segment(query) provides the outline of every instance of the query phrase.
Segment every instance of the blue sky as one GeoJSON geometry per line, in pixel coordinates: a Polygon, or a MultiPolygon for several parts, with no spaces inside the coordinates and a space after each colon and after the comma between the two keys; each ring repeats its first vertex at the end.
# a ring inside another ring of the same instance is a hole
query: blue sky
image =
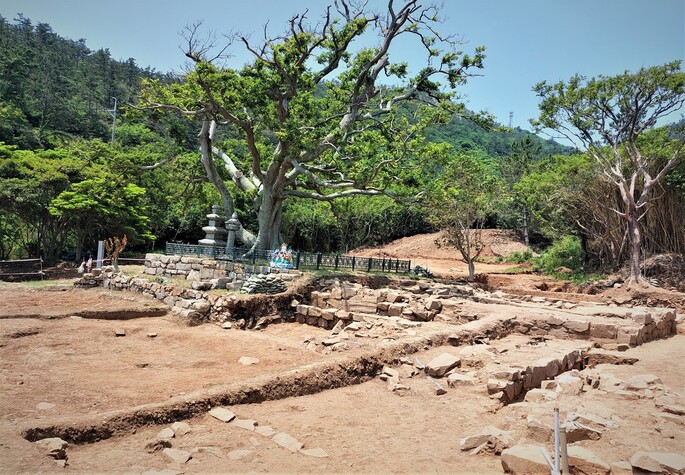
{"type": "MultiPolygon", "coordinates": [[[[466,52],[478,45],[485,45],[487,57],[482,77],[472,78],[462,90],[470,109],[487,110],[505,125],[509,123],[509,112],[514,112],[513,125],[529,129],[528,120],[537,116],[537,99],[530,88],[542,79],[553,82],[567,79],[577,72],[587,76],[610,75],[685,58],[685,0],[445,0],[441,13],[446,19],[439,31],[463,36],[466,52]]],[[[311,20],[317,20],[329,2],[322,0],[197,0],[193,1],[163,0],[0,0],[0,15],[11,21],[21,12],[34,23],[47,22],[58,35],[74,39],[84,38],[90,49],[108,48],[115,59],[134,58],[140,67],[149,66],[159,71],[181,70],[185,58],[179,48],[183,41],[179,33],[187,25],[201,19],[204,29],[227,33],[235,31],[261,37],[264,22],[269,22],[270,32],[280,33],[293,13],[309,9],[311,20]]],[[[419,66],[422,60],[414,49],[403,47],[391,52],[391,58],[406,60],[419,66]]],[[[243,48],[236,44],[232,50],[235,64],[241,64],[249,59],[243,48]]],[[[383,9],[387,0],[368,0],[373,9],[383,9]]]]}

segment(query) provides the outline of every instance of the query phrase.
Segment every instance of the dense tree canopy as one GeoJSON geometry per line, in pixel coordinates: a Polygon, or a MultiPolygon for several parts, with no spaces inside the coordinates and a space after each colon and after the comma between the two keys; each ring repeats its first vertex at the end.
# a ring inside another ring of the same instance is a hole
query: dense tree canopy
{"type": "Polygon", "coordinates": [[[680,71],[680,60],[662,66],[643,68],[635,73],[626,72],[617,76],[586,79],[578,74],[568,81],[550,85],[544,82],[537,85],[535,90],[542,100],[540,105],[541,115],[535,123],[539,126],[559,131],[569,138],[578,140],[596,161],[603,176],[616,187],[622,199],[616,207],[611,201],[609,206],[622,216],[627,225],[627,236],[630,243],[630,273],[632,281],[640,282],[640,261],[642,240],[640,222],[646,211],[652,190],[659,185],[682,157],[683,143],[682,136],[660,135],[658,142],[642,140],[646,133],[655,128],[659,119],[681,108],[685,101],[685,73],[680,71]]]}
{"type": "Polygon", "coordinates": [[[234,211],[233,186],[253,196],[259,231],[255,237],[243,229],[242,240],[259,248],[274,248],[282,241],[281,228],[284,199],[295,197],[326,201],[356,195],[398,194],[401,190],[395,186],[398,175],[422,145],[421,131],[428,125],[457,113],[466,113],[463,105],[455,104],[437,81],[442,78],[449,89],[461,85],[472,72],[483,67],[483,48],[476,48],[473,55],[464,54],[452,38],[440,36],[435,29],[438,11],[434,6],[424,7],[414,0],[398,6],[389,1],[387,12],[373,13],[351,2],[341,1],[327,8],[320,23],[313,27],[308,26],[306,14],[294,15],[284,36],[266,39],[258,46],[243,37],[235,38],[254,55],[254,60],[239,70],[216,66],[210,46],[198,40],[198,29],[189,30],[187,56],[195,62],[195,69],[187,75],[183,84],[166,87],[158,81],[148,81],[143,98],[150,108],[176,111],[196,118],[200,124],[202,162],[209,178],[221,194],[227,215],[234,211]],[[399,37],[413,37],[426,48],[426,62],[416,74],[410,75],[408,64],[391,61],[392,47],[399,37]],[[365,35],[377,34],[376,44],[371,47],[353,46],[354,42],[365,35]],[[228,129],[222,141],[217,129],[228,129]],[[412,108],[401,107],[411,100],[412,108]],[[218,168],[212,156],[221,160],[218,168]]]}

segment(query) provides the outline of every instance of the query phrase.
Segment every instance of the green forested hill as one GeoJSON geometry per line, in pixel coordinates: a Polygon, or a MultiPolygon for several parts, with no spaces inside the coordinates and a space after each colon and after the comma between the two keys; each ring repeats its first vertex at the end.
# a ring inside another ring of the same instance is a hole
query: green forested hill
{"type": "Polygon", "coordinates": [[[109,135],[111,118],[105,110],[114,107],[112,98],[116,97],[121,105],[132,100],[140,88],[140,78],[155,75],[150,69],[140,69],[132,58],[123,62],[113,59],[107,49],[89,50],[84,39],[74,40],[63,38],[46,23],[32,24],[31,20],[20,15],[13,23],[0,16],[0,141],[27,149],[44,148],[56,145],[64,137],[105,138],[109,135]]]}
{"type": "Polygon", "coordinates": [[[480,149],[486,152],[489,156],[496,157],[507,156],[511,154],[512,143],[524,141],[528,136],[535,144],[540,146],[540,155],[544,156],[570,153],[572,148],[560,144],[551,139],[546,140],[530,132],[517,127],[512,129],[506,129],[499,127],[492,130],[487,130],[469,120],[461,119],[452,119],[449,123],[436,127],[431,128],[426,135],[428,139],[434,142],[449,142],[457,151],[466,151],[476,149],[480,149]]]}

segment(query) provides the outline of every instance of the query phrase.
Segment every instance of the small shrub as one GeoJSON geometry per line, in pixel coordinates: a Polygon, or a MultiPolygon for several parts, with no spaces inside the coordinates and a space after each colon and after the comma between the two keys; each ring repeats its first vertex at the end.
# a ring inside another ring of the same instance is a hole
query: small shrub
{"type": "Polygon", "coordinates": [[[571,236],[566,236],[554,243],[541,254],[535,261],[534,268],[551,274],[565,274],[563,275],[582,273],[581,245],[579,240],[575,237],[571,236]]]}
{"type": "Polygon", "coordinates": [[[528,262],[532,260],[534,256],[532,250],[527,249],[524,251],[517,251],[507,258],[506,257],[506,262],[513,263],[521,263],[528,262]]]}

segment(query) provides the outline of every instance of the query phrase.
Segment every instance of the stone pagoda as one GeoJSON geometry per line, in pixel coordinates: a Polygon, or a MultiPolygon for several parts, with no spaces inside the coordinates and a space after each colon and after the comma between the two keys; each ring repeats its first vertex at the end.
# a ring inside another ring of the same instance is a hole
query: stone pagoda
{"type": "Polygon", "coordinates": [[[226,236],[227,231],[223,226],[224,218],[218,214],[221,209],[222,208],[217,205],[212,206],[212,212],[206,216],[209,224],[201,229],[206,233],[206,237],[198,241],[198,245],[221,247],[225,247],[227,242],[222,239],[226,236]]]}

